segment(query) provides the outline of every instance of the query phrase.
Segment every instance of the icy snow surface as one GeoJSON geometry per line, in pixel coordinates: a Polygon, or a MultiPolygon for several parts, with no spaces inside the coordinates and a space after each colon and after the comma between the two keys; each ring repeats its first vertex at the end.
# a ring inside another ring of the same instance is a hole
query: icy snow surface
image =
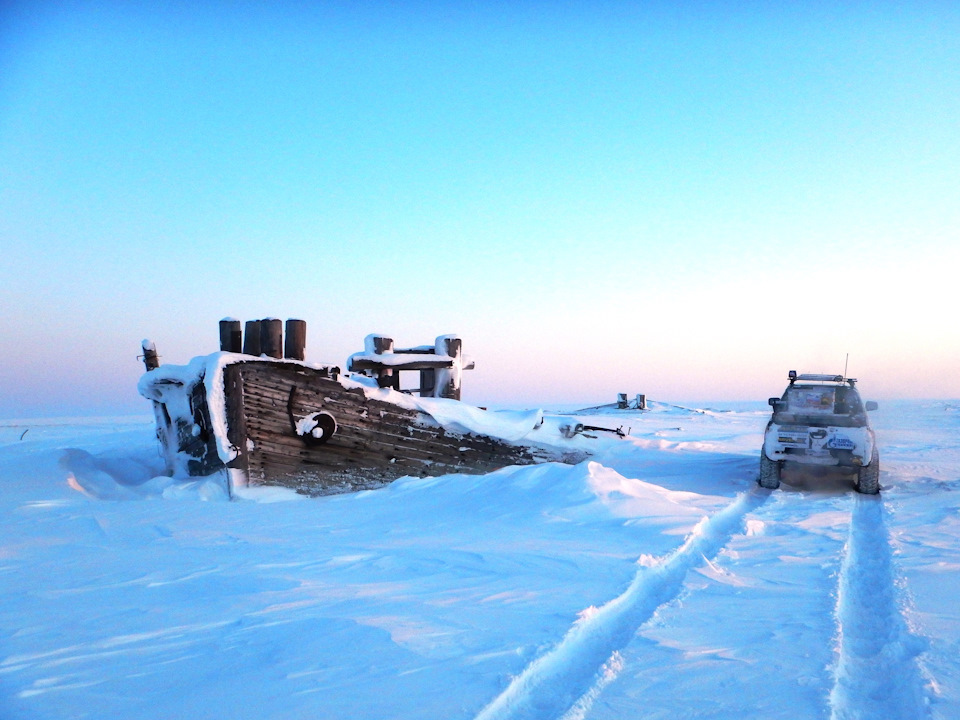
{"type": "Polygon", "coordinates": [[[164,478],[151,418],[0,422],[0,566],[5,598],[0,610],[0,718],[357,718],[382,719],[629,718],[958,718],[960,706],[960,412],[946,402],[884,403],[873,416],[882,457],[881,497],[857,496],[843,476],[786,474],[781,491],[760,490],[755,483],[766,410],[759,405],[699,412],[656,403],[650,412],[600,410],[573,418],[548,414],[538,433],[557,441],[560,425],[576,422],[631,431],[625,440],[599,431],[564,442],[595,454],[582,464],[511,467],[486,475],[402,480],[380,490],[308,500],[280,489],[247,489],[230,501],[218,482],[164,478]]]}

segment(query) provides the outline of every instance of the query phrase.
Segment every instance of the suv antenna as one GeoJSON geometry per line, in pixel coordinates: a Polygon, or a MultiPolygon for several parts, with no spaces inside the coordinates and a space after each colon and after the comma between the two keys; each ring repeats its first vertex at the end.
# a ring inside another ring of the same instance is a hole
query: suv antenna
{"type": "Polygon", "coordinates": [[[846,355],[844,371],[844,375],[843,376],[845,380],[847,376],[847,372],[849,357],[849,353],[846,354],[846,355]]]}

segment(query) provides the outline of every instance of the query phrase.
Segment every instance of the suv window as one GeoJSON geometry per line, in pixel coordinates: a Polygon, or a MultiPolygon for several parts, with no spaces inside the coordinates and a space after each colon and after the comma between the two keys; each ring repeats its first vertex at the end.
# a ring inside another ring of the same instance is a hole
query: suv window
{"type": "Polygon", "coordinates": [[[786,402],[786,408],[789,413],[796,414],[821,414],[834,413],[835,387],[792,387],[787,389],[783,398],[786,402]]]}
{"type": "Polygon", "coordinates": [[[781,404],[775,409],[773,421],[779,423],[796,423],[817,426],[862,426],[866,424],[866,416],[859,395],[855,389],[850,387],[816,386],[789,386],[781,399],[781,404]]]}
{"type": "Polygon", "coordinates": [[[846,387],[841,387],[836,389],[834,412],[835,414],[856,415],[862,414],[865,412],[858,392],[852,388],[846,387]]]}

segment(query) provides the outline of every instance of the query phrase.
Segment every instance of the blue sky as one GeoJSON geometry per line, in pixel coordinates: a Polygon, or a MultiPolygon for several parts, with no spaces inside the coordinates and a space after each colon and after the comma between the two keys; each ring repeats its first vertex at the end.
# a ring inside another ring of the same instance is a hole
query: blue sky
{"type": "Polygon", "coordinates": [[[464,399],[480,404],[520,406],[611,402],[619,391],[665,400],[760,399],[781,392],[787,369],[840,372],[847,353],[866,394],[879,397],[960,397],[960,338],[955,287],[960,265],[960,5],[953,3],[615,3],[10,3],[0,6],[0,315],[0,416],[144,411],[136,391],[140,339],[153,338],[165,363],[215,351],[219,318],[299,317],[308,321],[308,360],[342,364],[375,331],[412,346],[455,331],[478,366],[464,380],[464,399]]]}

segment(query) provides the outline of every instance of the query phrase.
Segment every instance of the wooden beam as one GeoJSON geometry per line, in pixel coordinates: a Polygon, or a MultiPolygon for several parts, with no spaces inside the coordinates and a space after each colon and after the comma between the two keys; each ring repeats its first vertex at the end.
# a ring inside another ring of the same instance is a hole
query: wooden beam
{"type": "Polygon", "coordinates": [[[350,371],[356,371],[392,369],[399,370],[422,370],[446,368],[452,367],[452,362],[450,358],[433,355],[413,355],[408,360],[399,355],[390,355],[386,361],[379,359],[375,356],[369,355],[365,356],[355,356],[351,358],[350,371]]]}

